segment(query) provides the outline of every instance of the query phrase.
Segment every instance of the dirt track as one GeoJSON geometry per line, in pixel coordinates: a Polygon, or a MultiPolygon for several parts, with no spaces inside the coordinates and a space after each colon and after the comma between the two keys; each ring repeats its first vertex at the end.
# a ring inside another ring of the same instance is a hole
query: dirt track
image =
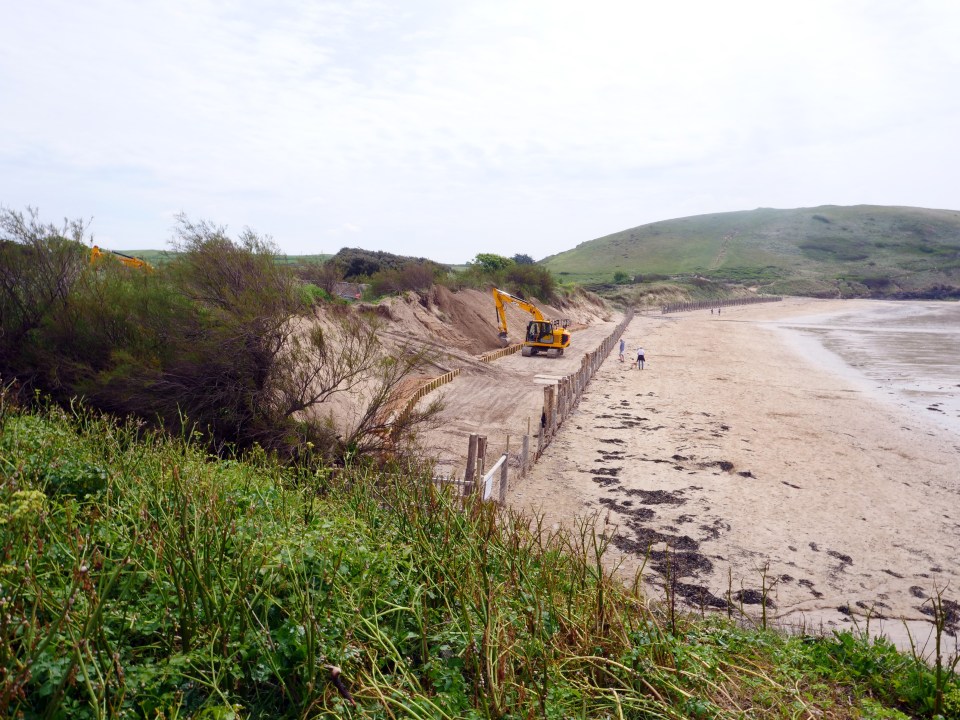
{"type": "Polygon", "coordinates": [[[488,440],[488,468],[493,458],[503,453],[509,434],[512,448],[516,451],[521,435],[537,432],[543,404],[543,387],[552,380],[579,370],[583,354],[595,349],[614,328],[621,317],[619,314],[606,321],[599,321],[587,327],[573,330],[571,345],[561,357],[544,356],[524,357],[517,353],[489,363],[472,362],[463,367],[461,375],[424,399],[425,404],[438,396],[443,397],[446,406],[440,417],[440,426],[424,434],[420,442],[429,453],[438,457],[437,472],[443,475],[462,475],[465,464],[468,438],[471,433],[485,435],[488,440]]]}

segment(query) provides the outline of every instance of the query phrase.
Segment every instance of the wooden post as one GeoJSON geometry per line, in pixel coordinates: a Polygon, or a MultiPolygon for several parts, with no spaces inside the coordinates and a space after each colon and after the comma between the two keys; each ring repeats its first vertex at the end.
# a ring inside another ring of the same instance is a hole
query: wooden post
{"type": "Polygon", "coordinates": [[[529,450],[530,438],[529,433],[523,437],[521,460],[521,475],[525,475],[528,471],[529,467],[529,450]]]}
{"type": "Polygon", "coordinates": [[[477,453],[477,476],[482,478],[485,474],[485,459],[487,448],[487,436],[478,436],[477,453]]]}
{"type": "Polygon", "coordinates": [[[545,435],[554,433],[555,427],[555,403],[556,389],[553,385],[544,387],[544,405],[546,416],[546,420],[545,435]]]}
{"type": "Polygon", "coordinates": [[[509,441],[508,439],[506,457],[500,469],[500,478],[499,501],[500,505],[505,505],[507,492],[508,480],[509,450],[509,441]]]}
{"type": "Polygon", "coordinates": [[[472,493],[475,481],[478,438],[478,434],[471,434],[469,437],[468,447],[467,464],[464,479],[464,488],[463,493],[465,497],[472,493]]]}
{"type": "Polygon", "coordinates": [[[555,424],[558,429],[562,424],[565,417],[565,395],[563,378],[561,378],[556,385],[556,401],[555,424]]]}

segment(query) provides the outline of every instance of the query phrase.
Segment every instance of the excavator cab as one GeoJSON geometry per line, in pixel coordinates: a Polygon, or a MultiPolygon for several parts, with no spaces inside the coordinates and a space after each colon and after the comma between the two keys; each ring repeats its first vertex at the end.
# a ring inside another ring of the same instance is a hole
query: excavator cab
{"type": "Polygon", "coordinates": [[[526,339],[529,342],[544,343],[553,343],[554,339],[553,332],[553,324],[548,321],[539,322],[537,321],[531,321],[528,325],[526,339]]]}
{"type": "Polygon", "coordinates": [[[556,357],[563,355],[564,349],[570,345],[570,334],[565,328],[567,324],[554,321],[531,321],[528,325],[526,337],[520,354],[527,357],[553,350],[556,357]]]}

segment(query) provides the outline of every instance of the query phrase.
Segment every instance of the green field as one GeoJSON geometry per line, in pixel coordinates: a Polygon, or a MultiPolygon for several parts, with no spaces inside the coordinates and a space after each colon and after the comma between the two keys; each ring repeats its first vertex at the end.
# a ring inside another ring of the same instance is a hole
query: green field
{"type": "Polygon", "coordinates": [[[762,288],[770,292],[851,296],[889,296],[934,293],[946,287],[945,295],[960,295],[960,211],[863,205],[850,207],[828,206],[788,210],[766,209],[695,216],[647,224],[583,243],[571,250],[544,259],[540,262],[562,279],[586,283],[612,282],[615,273],[641,279],[648,275],[697,276],[762,288]]]}
{"type": "MultiPolygon", "coordinates": [[[[153,265],[162,265],[168,262],[176,256],[178,252],[172,251],[149,249],[139,249],[135,250],[122,250],[116,251],[124,254],[139,258],[153,265]]],[[[282,264],[294,264],[321,263],[333,256],[330,254],[292,255],[278,254],[277,261],[282,264]]]]}

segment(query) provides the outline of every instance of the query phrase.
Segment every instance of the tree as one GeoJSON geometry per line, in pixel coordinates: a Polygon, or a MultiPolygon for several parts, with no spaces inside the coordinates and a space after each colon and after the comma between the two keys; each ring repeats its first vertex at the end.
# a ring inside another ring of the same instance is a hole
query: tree
{"type": "Polygon", "coordinates": [[[337,261],[331,259],[321,263],[308,263],[297,268],[297,273],[305,282],[313,284],[321,288],[332,297],[336,295],[336,285],[344,280],[344,270],[337,261]]]}
{"type": "Polygon", "coordinates": [[[513,260],[500,255],[489,253],[478,253],[474,259],[473,264],[488,272],[495,272],[506,269],[514,264],[513,260]]]}
{"type": "Polygon", "coordinates": [[[0,376],[30,384],[37,380],[40,370],[30,357],[33,344],[30,339],[43,325],[46,320],[57,315],[65,306],[75,284],[88,265],[89,252],[84,246],[88,229],[82,220],[65,220],[61,226],[40,222],[37,209],[28,206],[26,214],[0,207],[0,376]]]}
{"type": "Polygon", "coordinates": [[[529,265],[536,264],[532,257],[526,254],[515,254],[512,258],[513,262],[518,265],[529,265]]]}

